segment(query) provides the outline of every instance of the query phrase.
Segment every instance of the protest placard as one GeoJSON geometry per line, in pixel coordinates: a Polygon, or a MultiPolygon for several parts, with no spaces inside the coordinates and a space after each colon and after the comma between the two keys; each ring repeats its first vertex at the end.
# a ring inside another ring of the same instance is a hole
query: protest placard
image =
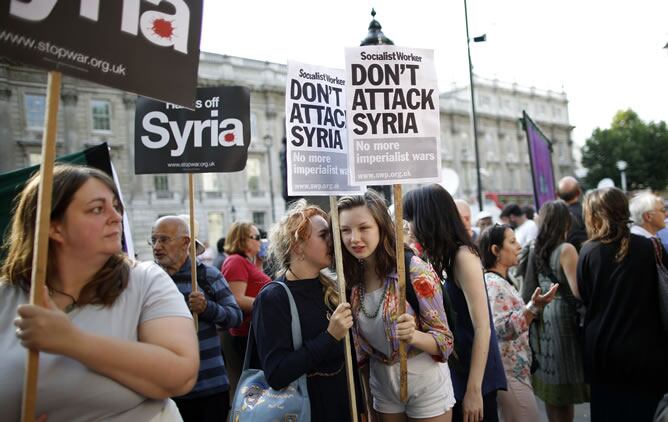
{"type": "Polygon", "coordinates": [[[346,48],[346,85],[349,145],[350,150],[349,163],[352,184],[365,184],[384,185],[388,184],[438,182],[441,174],[439,106],[439,98],[432,50],[408,48],[387,45],[346,48]]]}
{"type": "Polygon", "coordinates": [[[348,147],[346,127],[346,109],[344,70],[326,68],[288,60],[288,69],[286,90],[287,178],[288,194],[292,196],[321,195],[337,195],[356,194],[361,192],[361,187],[350,185],[348,179],[348,147]]]}
{"type": "Polygon", "coordinates": [[[2,10],[0,14],[0,54],[33,65],[105,85],[189,107],[193,106],[197,76],[202,15],[202,0],[170,0],[162,1],[122,0],[115,1],[15,0],[1,0],[2,10]]]}
{"type": "MultiPolygon", "coordinates": [[[[330,215],[332,216],[334,252],[336,260],[340,302],[346,301],[339,228],[336,204],[336,195],[361,194],[363,187],[349,184],[348,149],[345,106],[346,108],[344,70],[332,69],[288,60],[288,67],[286,91],[286,132],[287,136],[286,153],[287,183],[288,195],[301,196],[310,195],[315,196],[330,195],[330,215]]],[[[352,420],[357,421],[356,397],[353,376],[352,356],[350,352],[350,336],[346,333],[345,342],[345,361],[352,420]]]]}
{"type": "Polygon", "coordinates": [[[135,117],[135,174],[172,173],[232,172],[243,170],[246,164],[248,148],[250,144],[250,89],[243,87],[209,87],[197,89],[197,98],[194,111],[169,103],[165,103],[141,97],[137,101],[135,117]]]}

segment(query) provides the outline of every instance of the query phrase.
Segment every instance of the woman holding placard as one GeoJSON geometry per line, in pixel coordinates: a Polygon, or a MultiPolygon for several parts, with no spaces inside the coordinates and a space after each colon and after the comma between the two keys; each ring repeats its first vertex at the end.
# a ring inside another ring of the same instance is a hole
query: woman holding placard
{"type": "Polygon", "coordinates": [[[134,263],[121,253],[122,207],[114,181],[98,170],[79,166],[57,165],[54,170],[46,288],[45,307],[26,305],[30,289],[39,179],[33,176],[18,197],[5,247],[7,254],[2,270],[0,293],[0,387],[3,420],[19,420],[24,363],[27,349],[40,351],[37,405],[37,414],[51,422],[100,420],[129,421],[149,420],[180,421],[181,417],[169,397],[182,395],[190,391],[196,380],[199,362],[197,341],[190,313],[173,281],[160,267],[152,263],[134,263]]]}
{"type": "Polygon", "coordinates": [[[270,252],[278,269],[279,280],[287,286],[295,302],[301,329],[302,347],[294,351],[291,327],[291,314],[288,294],[280,284],[273,283],[265,287],[256,298],[252,316],[252,330],[260,365],[270,386],[274,389],[282,389],[305,375],[311,410],[311,421],[342,422],[351,419],[344,362],[344,346],[342,341],[352,324],[352,318],[349,303],[340,303],[335,282],[321,272],[331,264],[332,258],[331,235],[326,213],[314,205],[307,205],[306,200],[299,200],[292,206],[270,232],[270,252]]]}
{"type": "Polygon", "coordinates": [[[493,325],[480,258],[477,249],[463,224],[454,201],[450,194],[441,186],[435,184],[409,191],[403,199],[404,217],[409,223],[412,231],[436,273],[445,278],[444,287],[456,315],[454,325],[456,359],[449,365],[457,403],[452,416],[455,421],[498,421],[496,391],[506,389],[506,378],[493,325]]]}
{"type": "Polygon", "coordinates": [[[399,291],[395,249],[396,240],[394,226],[385,203],[376,192],[369,190],[362,196],[347,196],[339,198],[338,207],[342,242],[345,247],[342,252],[346,282],[351,287],[351,305],[355,322],[353,333],[358,364],[363,368],[373,402],[373,407],[383,421],[403,421],[406,417],[428,421],[449,421],[454,400],[449,373],[440,368],[453,350],[453,340],[444,311],[440,284],[438,278],[429,265],[416,256],[412,256],[407,272],[411,275],[405,282],[411,284],[417,298],[418,309],[414,309],[407,303],[405,315],[397,315],[399,291]],[[400,341],[408,342],[408,399],[406,403],[400,401],[399,350],[400,341]]]}

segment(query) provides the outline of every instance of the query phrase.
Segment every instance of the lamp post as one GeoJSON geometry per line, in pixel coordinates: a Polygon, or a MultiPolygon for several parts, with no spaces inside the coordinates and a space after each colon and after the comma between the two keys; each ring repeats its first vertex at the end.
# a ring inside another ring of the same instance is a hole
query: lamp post
{"type": "MultiPolygon", "coordinates": [[[[469,69],[470,87],[471,101],[472,117],[473,135],[475,155],[477,180],[477,196],[479,211],[483,211],[482,185],[480,167],[479,148],[477,130],[477,119],[475,105],[473,69],[470,46],[470,40],[467,7],[467,1],[464,0],[465,22],[466,26],[467,46],[469,69]]],[[[486,41],[486,35],[482,35],[474,38],[474,42],[481,42],[486,41]]]]}
{"type": "Polygon", "coordinates": [[[626,192],[627,190],[627,185],[626,176],[625,169],[626,171],[628,165],[626,161],[620,160],[616,162],[616,166],[620,172],[621,174],[621,186],[623,191],[626,192]]]}
{"type": "Polygon", "coordinates": [[[273,170],[271,156],[271,152],[273,144],[273,137],[267,133],[263,138],[266,147],[267,157],[267,162],[269,174],[269,185],[271,209],[271,223],[273,224],[275,220],[275,202],[273,184],[273,170]]]}

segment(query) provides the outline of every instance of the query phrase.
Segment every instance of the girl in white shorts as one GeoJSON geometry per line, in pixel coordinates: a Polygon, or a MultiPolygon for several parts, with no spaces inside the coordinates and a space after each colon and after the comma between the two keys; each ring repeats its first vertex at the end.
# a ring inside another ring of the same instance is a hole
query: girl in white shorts
{"type": "Polygon", "coordinates": [[[440,281],[429,265],[416,256],[412,257],[409,268],[410,282],[417,298],[419,309],[415,310],[407,303],[405,314],[398,315],[398,277],[396,267],[394,226],[383,199],[370,189],[362,196],[346,196],[339,199],[338,208],[342,241],[344,245],[343,258],[346,281],[352,288],[350,301],[354,322],[352,330],[358,363],[373,401],[373,407],[382,422],[412,420],[446,422],[451,420],[451,409],[455,402],[449,372],[446,361],[453,349],[453,339],[444,311],[440,281]],[[399,341],[407,342],[408,364],[408,398],[405,403],[400,400],[399,341]]]}

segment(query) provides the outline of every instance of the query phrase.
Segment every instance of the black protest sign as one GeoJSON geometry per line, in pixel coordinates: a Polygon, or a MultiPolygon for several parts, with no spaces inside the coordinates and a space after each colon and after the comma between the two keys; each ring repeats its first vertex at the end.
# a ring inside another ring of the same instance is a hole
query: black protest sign
{"type": "Polygon", "coordinates": [[[244,170],[247,159],[247,153],[250,142],[250,89],[243,87],[216,87],[214,88],[198,88],[195,112],[170,103],[165,103],[141,97],[137,101],[135,120],[135,174],[232,172],[244,170]]]}
{"type": "Polygon", "coordinates": [[[0,0],[0,55],[50,70],[56,70],[75,77],[189,107],[193,106],[197,76],[202,15],[202,0],[117,0],[111,1],[89,0],[0,0]]]}

